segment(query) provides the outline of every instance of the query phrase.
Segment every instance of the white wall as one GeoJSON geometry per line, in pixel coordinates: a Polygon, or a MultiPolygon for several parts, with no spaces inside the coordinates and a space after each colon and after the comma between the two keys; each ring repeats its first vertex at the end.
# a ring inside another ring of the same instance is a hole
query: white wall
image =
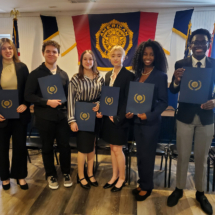
{"type": "MultiPolygon", "coordinates": [[[[21,61],[28,65],[29,71],[31,71],[38,67],[43,61],[41,49],[43,40],[43,34],[42,23],[38,13],[35,16],[35,13],[29,13],[25,16],[18,17],[18,24],[20,44],[20,57],[21,61]]],[[[58,27],[59,27],[60,35],[53,38],[60,43],[62,47],[62,52],[66,50],[66,46],[70,47],[75,42],[75,38],[72,21],[71,15],[65,15],[65,13],[60,13],[58,12],[56,16],[56,13],[50,14],[57,17],[58,27]]],[[[183,58],[184,54],[185,44],[185,40],[178,35],[172,33],[170,49],[170,56],[167,55],[168,62],[169,66],[168,75],[168,80],[170,83],[174,70],[174,65],[176,61],[183,58]]],[[[215,8],[206,9],[204,8],[195,9],[192,18],[192,30],[198,28],[206,28],[212,32],[213,26],[214,21],[215,23],[215,8]]],[[[61,68],[67,72],[70,77],[78,71],[78,58],[77,49],[76,47],[63,57],[59,56],[58,64],[61,68]]],[[[12,18],[8,18],[2,17],[0,20],[0,34],[12,34],[12,18]]],[[[167,9],[170,11],[174,11],[182,9],[178,8],[176,9],[167,9]]],[[[150,9],[146,10],[145,9],[141,11],[154,11],[150,9]]],[[[105,76],[105,71],[101,73],[105,76]]],[[[110,13],[117,12],[112,10],[110,13]]],[[[158,8],[157,10],[153,12],[159,12],[158,8]]],[[[163,13],[164,10],[161,9],[163,13]]]]}

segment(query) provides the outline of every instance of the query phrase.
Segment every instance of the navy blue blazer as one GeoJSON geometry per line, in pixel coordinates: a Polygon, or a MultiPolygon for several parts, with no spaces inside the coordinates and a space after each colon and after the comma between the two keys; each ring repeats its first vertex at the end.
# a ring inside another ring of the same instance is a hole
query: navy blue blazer
{"type": "MultiPolygon", "coordinates": [[[[167,76],[164,72],[160,71],[155,68],[154,68],[150,75],[149,76],[145,81],[144,83],[147,83],[154,84],[154,91],[152,103],[152,107],[150,112],[146,112],[147,120],[142,120],[136,116],[134,117],[134,121],[135,123],[139,123],[147,125],[152,125],[155,123],[156,123],[160,122],[161,118],[161,114],[168,106],[168,100],[167,81],[167,76]]],[[[140,77],[139,77],[135,79],[137,80],[135,81],[139,82],[140,77]]]]}
{"type": "MultiPolygon", "coordinates": [[[[201,109],[200,105],[196,104],[191,104],[187,103],[179,102],[177,117],[178,120],[187,124],[188,124],[192,123],[193,119],[196,114],[199,115],[202,125],[206,125],[214,123],[213,122],[213,110],[205,110],[201,109]]],[[[210,58],[206,56],[206,68],[213,68],[213,72],[212,79],[210,87],[210,92],[208,96],[208,100],[212,99],[213,86],[215,83],[215,59],[210,58]]],[[[179,68],[188,67],[192,67],[192,57],[188,57],[188,58],[183,59],[175,63],[175,71],[179,68]]],[[[180,90],[180,83],[178,87],[174,88],[173,82],[175,78],[173,74],[171,85],[170,83],[170,91],[175,94],[179,92],[180,90]]]]}

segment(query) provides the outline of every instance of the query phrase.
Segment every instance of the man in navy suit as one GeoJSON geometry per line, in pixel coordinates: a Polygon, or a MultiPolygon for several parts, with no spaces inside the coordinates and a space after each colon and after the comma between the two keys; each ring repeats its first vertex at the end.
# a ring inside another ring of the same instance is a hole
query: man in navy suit
{"type": "Polygon", "coordinates": [[[180,90],[180,85],[181,79],[185,70],[183,67],[212,68],[213,68],[212,83],[211,81],[210,92],[207,102],[201,105],[185,103],[180,102],[179,104],[177,116],[177,142],[178,158],[176,180],[176,188],[172,194],[168,198],[167,205],[171,207],[176,205],[181,197],[183,196],[183,190],[186,185],[187,171],[192,147],[193,137],[194,139],[195,172],[196,199],[200,204],[203,211],[208,214],[212,214],[213,212],[211,205],[204,194],[205,185],[206,167],[208,153],[212,140],[214,132],[213,109],[215,106],[215,100],[212,96],[212,88],[215,81],[215,60],[206,56],[205,54],[210,45],[211,37],[209,31],[202,29],[198,29],[192,33],[189,42],[193,54],[192,56],[176,62],[175,65],[175,70],[170,87],[170,91],[177,94],[180,90]]]}

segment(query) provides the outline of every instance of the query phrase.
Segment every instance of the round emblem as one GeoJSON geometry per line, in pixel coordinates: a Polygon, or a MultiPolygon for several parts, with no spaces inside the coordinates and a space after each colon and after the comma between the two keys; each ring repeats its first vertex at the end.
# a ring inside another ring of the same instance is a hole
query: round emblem
{"type": "Polygon", "coordinates": [[[138,101],[141,101],[143,99],[141,95],[138,95],[137,98],[138,101]]]}
{"type": "Polygon", "coordinates": [[[129,28],[127,24],[127,23],[120,22],[116,20],[115,20],[110,21],[110,22],[102,24],[99,31],[96,34],[96,47],[100,53],[103,58],[109,58],[109,53],[113,46],[118,45],[122,46],[125,49],[126,55],[133,45],[132,38],[133,40],[133,33],[129,28]]]}
{"type": "Polygon", "coordinates": [[[55,90],[55,88],[54,87],[50,87],[50,92],[54,92],[55,90]]]}
{"type": "Polygon", "coordinates": [[[85,112],[82,116],[84,119],[87,118],[87,114],[85,112]]]}
{"type": "Polygon", "coordinates": [[[107,101],[109,104],[111,102],[111,98],[108,98],[107,101]]]}
{"type": "Polygon", "coordinates": [[[194,81],[195,82],[191,82],[193,83],[191,84],[193,88],[196,88],[198,86],[198,82],[194,81]]]}
{"type": "Polygon", "coordinates": [[[5,106],[9,106],[10,104],[10,102],[9,101],[5,101],[4,104],[5,106]]]}

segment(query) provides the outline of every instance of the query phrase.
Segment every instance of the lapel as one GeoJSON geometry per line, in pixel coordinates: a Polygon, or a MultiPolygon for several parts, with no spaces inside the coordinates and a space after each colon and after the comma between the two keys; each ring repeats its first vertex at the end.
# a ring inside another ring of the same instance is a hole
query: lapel
{"type": "Polygon", "coordinates": [[[206,57],[206,68],[213,68],[213,66],[210,58],[206,57]]]}
{"type": "Polygon", "coordinates": [[[112,71],[108,72],[105,78],[105,86],[109,86],[110,81],[110,77],[112,73],[113,69],[112,71]]]}
{"type": "Polygon", "coordinates": [[[125,73],[122,71],[126,69],[123,67],[122,67],[116,78],[114,83],[113,86],[116,87],[120,86],[120,84],[123,80],[123,74],[125,73]]]}
{"type": "Polygon", "coordinates": [[[191,56],[185,59],[186,61],[185,60],[185,65],[183,66],[188,67],[192,67],[192,57],[191,56]]]}

